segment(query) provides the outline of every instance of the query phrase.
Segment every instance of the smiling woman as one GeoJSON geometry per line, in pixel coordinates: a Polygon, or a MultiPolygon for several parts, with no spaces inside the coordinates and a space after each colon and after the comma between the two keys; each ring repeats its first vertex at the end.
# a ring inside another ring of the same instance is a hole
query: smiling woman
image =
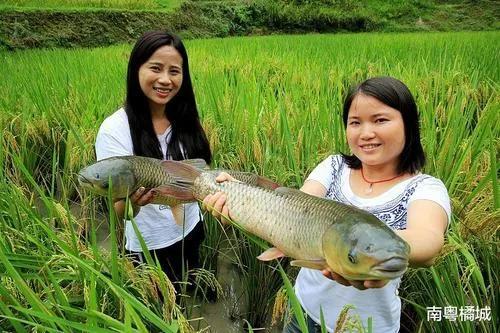
{"type": "MultiPolygon", "coordinates": [[[[182,42],[176,35],[160,31],[152,31],[144,34],[136,43],[130,56],[127,78],[127,94],[125,106],[104,120],[97,135],[96,142],[96,152],[98,160],[115,156],[134,155],[164,159],[202,158],[209,164],[211,160],[211,151],[204,131],[200,123],[190,76],[187,53],[182,42]]],[[[158,258],[162,268],[172,281],[184,280],[189,269],[199,267],[199,248],[204,236],[201,215],[196,203],[185,204],[184,225],[177,225],[170,209],[164,205],[153,204],[154,198],[153,192],[142,187],[129,197],[134,208],[135,220],[152,258],[158,258]]],[[[135,262],[143,262],[143,253],[139,238],[133,228],[131,221],[126,221],[125,235],[126,241],[125,248],[135,262]]],[[[120,200],[113,205],[120,219],[124,218],[125,200],[120,200]]]]}
{"type": "MultiPolygon", "coordinates": [[[[410,245],[410,266],[428,266],[443,247],[445,229],[451,216],[450,202],[446,188],[440,180],[420,172],[425,160],[420,138],[417,107],[410,91],[401,81],[390,77],[377,77],[366,80],[350,91],[344,102],[343,117],[348,145],[352,155],[332,155],[315,168],[306,181],[301,190],[311,194],[350,204],[371,212],[390,227],[410,245]]],[[[321,311],[323,311],[329,328],[335,329],[335,319],[347,303],[352,304],[358,309],[358,313],[365,324],[371,316],[374,332],[399,332],[400,326],[401,301],[397,295],[400,280],[359,282],[349,281],[335,272],[328,270],[323,271],[323,276],[317,271],[302,269],[296,281],[297,296],[314,324],[318,325],[321,311]]],[[[292,323],[284,332],[295,332],[292,323]]]]}
{"type": "MultiPolygon", "coordinates": [[[[331,155],[316,167],[305,181],[300,191],[319,197],[324,197],[368,211],[392,229],[410,245],[409,264],[415,266],[430,265],[443,246],[444,233],[451,215],[450,201],[446,189],[441,181],[433,177],[419,173],[425,161],[420,139],[417,108],[414,99],[406,86],[400,81],[390,77],[376,77],[365,81],[350,91],[345,100],[343,116],[347,139],[352,155],[331,155]]],[[[297,277],[295,289],[297,297],[308,316],[308,327],[315,332],[320,330],[320,319],[323,315],[328,331],[338,330],[336,321],[345,306],[353,304],[364,324],[371,317],[374,332],[399,332],[400,326],[401,302],[397,294],[401,279],[361,281],[354,280],[334,265],[328,263],[328,267],[322,271],[303,267],[297,277]]],[[[204,204],[208,207],[214,207],[215,216],[224,211],[229,217],[234,217],[224,195],[220,192],[205,197],[204,204]]],[[[297,333],[302,331],[294,317],[284,328],[284,333],[297,333]]],[[[386,273],[400,266],[400,260],[386,262],[386,273]]],[[[382,248],[386,251],[395,251],[389,242],[384,242],[382,248]]],[[[317,226],[318,221],[310,219],[309,233],[317,226]]],[[[347,257],[354,264],[357,259],[355,250],[347,257]]],[[[373,239],[377,239],[377,234],[360,226],[373,239]]]]}
{"type": "MultiPolygon", "coordinates": [[[[387,168],[386,174],[377,181],[368,181],[371,191],[374,184],[393,180],[402,175],[397,169],[398,159],[405,145],[404,125],[401,113],[379,101],[374,97],[365,95],[361,92],[353,99],[348,116],[346,131],[347,141],[352,152],[356,156],[362,156],[365,164],[374,167],[382,162],[387,168]]],[[[369,179],[371,175],[361,169],[363,180],[369,179]]]]}
{"type": "MultiPolygon", "coordinates": [[[[139,69],[139,78],[140,86],[144,94],[149,100],[149,104],[153,117],[162,118],[166,104],[178,93],[183,81],[182,65],[183,61],[181,56],[175,48],[169,45],[165,45],[156,50],[147,62],[142,65],[139,69]]],[[[155,129],[158,132],[164,132],[169,124],[166,118],[167,122],[165,123],[166,127],[155,129]]]]}

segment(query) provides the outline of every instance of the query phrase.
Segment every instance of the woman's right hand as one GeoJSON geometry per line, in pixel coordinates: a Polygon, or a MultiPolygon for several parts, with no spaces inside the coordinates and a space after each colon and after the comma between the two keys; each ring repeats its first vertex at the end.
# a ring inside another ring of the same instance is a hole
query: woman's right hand
{"type": "Polygon", "coordinates": [[[129,197],[130,202],[134,205],[139,206],[143,206],[148,204],[152,202],[156,196],[156,192],[152,190],[145,191],[147,190],[143,187],[141,187],[138,189],[132,194],[129,197]]]}
{"type": "Polygon", "coordinates": [[[138,189],[133,193],[129,196],[129,201],[132,207],[133,211],[133,216],[135,217],[139,212],[141,207],[151,203],[154,199],[156,195],[156,191],[150,190],[146,191],[145,187],[141,187],[138,189]]]}
{"type": "MultiPolygon", "coordinates": [[[[223,224],[228,224],[229,222],[226,217],[230,218],[230,214],[228,208],[225,204],[226,202],[226,195],[222,192],[217,192],[214,194],[210,194],[206,196],[203,200],[202,207],[210,213],[216,218],[220,219],[223,224]]],[[[237,180],[225,172],[221,172],[216,178],[216,182],[232,181],[237,180]]]]}

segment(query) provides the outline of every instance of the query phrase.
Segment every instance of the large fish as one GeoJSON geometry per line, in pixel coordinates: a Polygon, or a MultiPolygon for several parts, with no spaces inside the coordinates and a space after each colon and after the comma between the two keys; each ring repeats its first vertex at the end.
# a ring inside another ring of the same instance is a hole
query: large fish
{"type": "MultiPolygon", "coordinates": [[[[175,177],[167,172],[164,166],[165,161],[153,158],[134,156],[119,156],[104,159],[82,169],[78,174],[78,179],[81,186],[99,195],[107,196],[110,190],[112,199],[121,199],[125,198],[136,191],[141,186],[147,189],[154,189],[160,186],[178,183],[182,183],[182,179],[175,177]]],[[[176,192],[176,198],[158,195],[154,199],[152,203],[166,205],[170,206],[176,223],[182,224],[184,215],[184,208],[183,203],[192,202],[196,201],[190,190],[185,190],[176,192]]],[[[277,188],[278,184],[268,179],[249,172],[230,171],[226,171],[231,174],[234,178],[247,183],[272,189],[277,188]]],[[[201,159],[183,160],[182,163],[192,165],[194,168],[203,169],[209,172],[216,172],[207,170],[206,162],[201,159]]]]}
{"type": "Polygon", "coordinates": [[[215,182],[217,172],[200,169],[192,165],[175,161],[166,161],[163,165],[168,173],[177,180],[156,188],[162,196],[185,199],[186,190],[191,191],[196,199],[202,200],[206,195],[221,191],[226,195],[226,204],[234,221],[247,231],[268,241],[274,246],[257,257],[262,260],[270,260],[284,256],[293,258],[292,265],[317,269],[330,268],[344,277],[353,280],[393,279],[403,275],[408,265],[409,245],[372,214],[357,208],[330,200],[309,195],[298,190],[282,187],[273,190],[254,186],[238,181],[215,182]]]}

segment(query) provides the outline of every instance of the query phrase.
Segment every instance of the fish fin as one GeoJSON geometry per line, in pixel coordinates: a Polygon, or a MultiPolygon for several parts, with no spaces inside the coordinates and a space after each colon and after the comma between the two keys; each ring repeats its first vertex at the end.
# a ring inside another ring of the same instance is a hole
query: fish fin
{"type": "Polygon", "coordinates": [[[282,257],[286,256],[285,255],[283,252],[278,249],[274,247],[271,247],[260,254],[257,258],[258,259],[262,261],[268,261],[282,257]]]}
{"type": "Polygon", "coordinates": [[[186,186],[180,185],[164,184],[166,185],[161,185],[151,190],[157,195],[163,197],[171,197],[179,200],[190,201],[194,201],[196,200],[191,190],[186,186]]]}
{"type": "Polygon", "coordinates": [[[161,162],[165,172],[166,172],[173,177],[173,184],[180,186],[186,186],[192,185],[192,182],[201,174],[202,170],[188,163],[185,163],[181,161],[167,160],[161,162]]]}
{"type": "Polygon", "coordinates": [[[174,220],[177,225],[182,226],[184,222],[185,213],[184,210],[184,205],[182,204],[177,204],[179,205],[172,206],[171,209],[174,220]]]}
{"type": "Polygon", "coordinates": [[[180,162],[190,165],[198,169],[209,169],[209,167],[204,159],[198,158],[194,159],[189,159],[181,160],[180,162]]]}
{"type": "Polygon", "coordinates": [[[273,190],[281,186],[279,184],[266,177],[255,174],[255,173],[239,171],[229,170],[220,170],[226,172],[239,181],[246,182],[252,185],[273,190]]]}
{"type": "MultiPolygon", "coordinates": [[[[296,189],[285,187],[279,187],[275,189],[276,194],[277,193],[279,193],[285,196],[305,197],[309,198],[311,195],[296,189]]],[[[326,199],[324,200],[328,200],[330,199],[326,199]]]]}
{"type": "Polygon", "coordinates": [[[266,177],[262,176],[258,176],[257,179],[257,186],[269,189],[274,190],[280,187],[281,185],[266,177]]]}
{"type": "Polygon", "coordinates": [[[301,267],[314,269],[321,270],[322,270],[328,267],[327,266],[326,260],[322,259],[319,259],[315,260],[294,260],[290,262],[291,265],[301,267]]]}

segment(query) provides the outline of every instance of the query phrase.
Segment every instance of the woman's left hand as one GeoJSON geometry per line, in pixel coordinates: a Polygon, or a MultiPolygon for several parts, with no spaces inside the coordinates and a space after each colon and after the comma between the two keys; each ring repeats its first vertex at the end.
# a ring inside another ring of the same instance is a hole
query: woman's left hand
{"type": "Polygon", "coordinates": [[[322,270],[322,274],[326,277],[339,283],[345,286],[352,286],[360,290],[364,290],[372,288],[381,288],[385,286],[388,282],[388,280],[367,280],[363,281],[359,280],[348,280],[343,277],[337,273],[334,272],[327,268],[327,269],[322,270]]]}
{"type": "MultiPolygon", "coordinates": [[[[227,205],[225,205],[226,197],[224,193],[220,192],[216,192],[214,195],[210,194],[206,196],[203,200],[203,208],[210,212],[214,217],[219,218],[223,224],[228,224],[229,222],[225,217],[230,217],[230,213],[228,209],[227,205]]],[[[237,180],[225,172],[221,172],[216,178],[216,181],[220,183],[220,182],[237,180]]]]}

